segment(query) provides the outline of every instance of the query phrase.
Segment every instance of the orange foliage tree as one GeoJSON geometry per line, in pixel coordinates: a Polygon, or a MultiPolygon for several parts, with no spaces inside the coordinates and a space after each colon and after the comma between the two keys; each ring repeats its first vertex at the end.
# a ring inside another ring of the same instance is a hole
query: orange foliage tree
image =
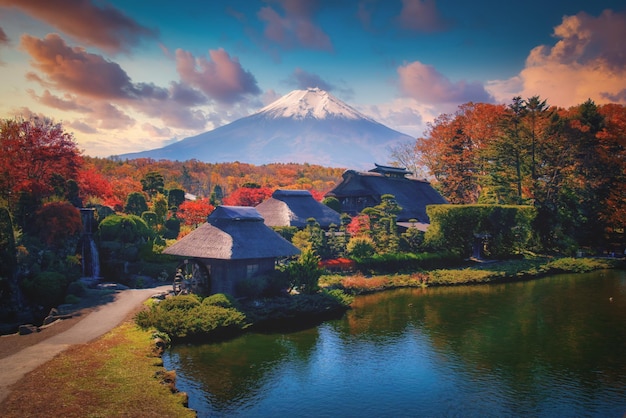
{"type": "Polygon", "coordinates": [[[209,199],[206,198],[193,201],[186,201],[179,205],[176,215],[178,218],[182,220],[185,225],[197,225],[206,222],[208,215],[214,211],[214,206],[210,204],[209,199]]]}
{"type": "Polygon", "coordinates": [[[256,206],[271,196],[273,192],[269,187],[241,187],[223,199],[223,204],[230,206],[256,206]]]}

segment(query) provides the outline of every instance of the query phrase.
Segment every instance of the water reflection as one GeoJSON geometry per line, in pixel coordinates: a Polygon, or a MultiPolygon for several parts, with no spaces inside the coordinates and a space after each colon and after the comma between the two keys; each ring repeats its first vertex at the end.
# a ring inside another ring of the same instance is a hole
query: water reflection
{"type": "Polygon", "coordinates": [[[409,289],[358,297],[352,309],[342,319],[328,322],[309,330],[287,334],[251,334],[220,344],[177,347],[165,356],[166,366],[177,370],[180,389],[190,393],[190,407],[198,410],[200,416],[275,416],[281,414],[304,416],[587,416],[623,416],[626,408],[626,272],[613,271],[579,275],[563,275],[529,282],[487,286],[417,289],[409,289]]]}

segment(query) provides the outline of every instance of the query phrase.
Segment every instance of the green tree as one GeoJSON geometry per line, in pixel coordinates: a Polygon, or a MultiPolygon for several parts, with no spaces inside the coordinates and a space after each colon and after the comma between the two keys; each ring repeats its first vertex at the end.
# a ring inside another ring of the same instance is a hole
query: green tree
{"type": "Polygon", "coordinates": [[[159,193],[164,193],[164,177],[160,173],[155,171],[151,171],[146,174],[140,181],[142,185],[142,189],[151,197],[159,193]]]}
{"type": "Polygon", "coordinates": [[[185,200],[185,191],[182,189],[170,189],[168,195],[168,206],[170,209],[174,208],[178,208],[185,200]]]}
{"type": "Polygon", "coordinates": [[[311,251],[304,251],[297,261],[290,263],[286,268],[289,279],[292,284],[292,288],[303,294],[316,294],[319,290],[319,285],[318,283],[323,271],[319,266],[320,258],[311,251]]]}
{"type": "Polygon", "coordinates": [[[333,197],[326,197],[322,202],[322,203],[335,211],[339,213],[341,213],[341,204],[339,200],[337,198],[333,197]]]}
{"type": "Polygon", "coordinates": [[[157,193],[152,199],[151,203],[152,211],[156,214],[157,218],[157,225],[163,225],[166,219],[168,212],[168,202],[166,197],[162,193],[157,193]]]}
{"type": "Polygon", "coordinates": [[[140,192],[133,192],[128,195],[124,209],[124,213],[140,216],[143,212],[148,211],[148,206],[144,194],[140,192]]]}

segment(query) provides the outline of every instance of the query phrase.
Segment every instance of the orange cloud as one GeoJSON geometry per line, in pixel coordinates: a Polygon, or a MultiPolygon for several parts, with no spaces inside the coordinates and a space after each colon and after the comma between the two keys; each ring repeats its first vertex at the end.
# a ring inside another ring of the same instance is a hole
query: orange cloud
{"type": "Polygon", "coordinates": [[[110,52],[117,52],[126,50],[129,45],[136,45],[143,37],[156,38],[157,34],[156,30],[144,27],[112,6],[106,5],[99,7],[90,0],[0,0],[0,6],[16,8],[37,19],[47,23],[61,31],[86,44],[99,47],[110,52]]]}
{"type": "Polygon", "coordinates": [[[221,49],[209,51],[210,61],[203,57],[195,58],[190,52],[180,49],[176,50],[176,58],[177,70],[183,82],[199,89],[211,98],[223,103],[232,103],[243,99],[243,95],[257,95],[261,92],[253,75],[242,68],[237,58],[231,58],[227,52],[221,49]]]}
{"type": "Polygon", "coordinates": [[[526,97],[539,95],[553,105],[567,107],[579,104],[590,98],[598,103],[614,102],[626,103],[626,17],[626,13],[617,13],[606,9],[600,16],[594,17],[582,12],[574,16],[565,16],[560,24],[554,30],[554,36],[559,40],[552,46],[543,45],[533,48],[527,58],[525,67],[518,76],[508,80],[497,80],[489,83],[490,91],[501,101],[509,101],[515,95],[526,97]]]}
{"type": "Polygon", "coordinates": [[[492,98],[486,91],[481,83],[476,82],[470,83],[463,81],[454,83],[440,73],[432,66],[423,64],[419,60],[399,67],[397,70],[399,77],[399,86],[403,95],[410,97],[421,102],[429,104],[462,103],[471,101],[480,102],[493,102],[492,98]]]}

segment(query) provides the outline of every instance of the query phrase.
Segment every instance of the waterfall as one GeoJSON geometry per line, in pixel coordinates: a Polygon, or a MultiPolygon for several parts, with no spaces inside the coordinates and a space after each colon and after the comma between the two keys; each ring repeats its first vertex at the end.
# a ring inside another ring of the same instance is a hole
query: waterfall
{"type": "Polygon", "coordinates": [[[81,241],[82,271],[83,277],[96,279],[100,277],[100,265],[98,249],[92,235],[95,209],[91,208],[80,208],[83,225],[83,235],[81,241]]]}

